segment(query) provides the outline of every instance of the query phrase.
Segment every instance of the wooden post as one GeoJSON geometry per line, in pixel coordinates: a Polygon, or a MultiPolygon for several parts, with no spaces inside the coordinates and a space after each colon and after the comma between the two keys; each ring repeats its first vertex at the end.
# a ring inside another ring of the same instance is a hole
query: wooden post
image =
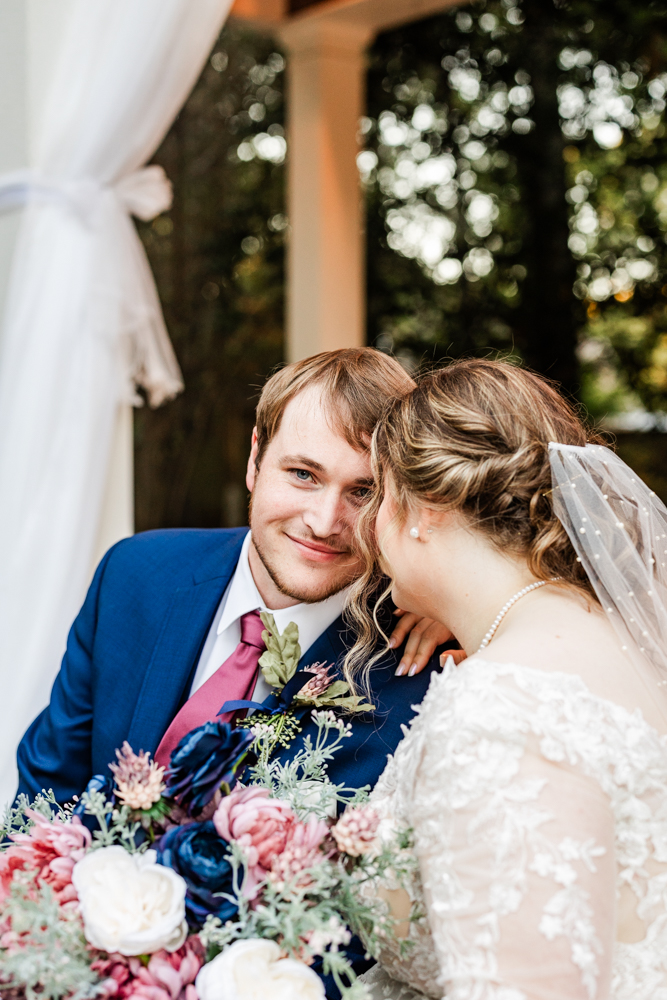
{"type": "Polygon", "coordinates": [[[301,19],[281,25],[280,33],[288,52],[288,211],[290,234],[288,258],[287,325],[287,359],[291,362],[330,348],[362,346],[365,342],[365,279],[362,199],[357,164],[359,118],[364,110],[365,50],[373,32],[368,26],[301,19]]]}

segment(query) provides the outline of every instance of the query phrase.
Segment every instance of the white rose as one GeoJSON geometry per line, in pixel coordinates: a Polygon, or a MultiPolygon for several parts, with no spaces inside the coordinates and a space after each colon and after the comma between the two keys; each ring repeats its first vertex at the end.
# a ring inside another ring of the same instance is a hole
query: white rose
{"type": "Polygon", "coordinates": [[[185,921],[185,896],[187,887],[183,878],[172,870],[156,863],[156,851],[148,851],[143,854],[130,854],[118,845],[92,851],[74,865],[72,880],[78,895],[86,939],[96,948],[129,956],[152,953],[164,948],[168,951],[175,951],[182,945],[187,935],[187,925],[185,921]]]}
{"type": "Polygon", "coordinates": [[[294,1000],[324,1000],[325,995],[323,983],[317,974],[305,964],[295,959],[280,958],[280,947],[272,940],[250,939],[235,942],[199,971],[195,985],[200,1000],[294,1000]]]}

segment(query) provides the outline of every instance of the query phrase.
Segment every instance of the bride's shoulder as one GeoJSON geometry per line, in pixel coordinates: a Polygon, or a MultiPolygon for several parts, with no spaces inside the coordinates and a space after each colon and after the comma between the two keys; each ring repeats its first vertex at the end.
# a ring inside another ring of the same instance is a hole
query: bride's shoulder
{"type": "Polygon", "coordinates": [[[540,671],[545,675],[562,675],[573,678],[573,683],[583,683],[592,694],[624,706],[631,711],[648,706],[653,697],[646,703],[644,684],[637,675],[637,668],[630,660],[625,646],[600,605],[593,600],[556,593],[532,607],[517,608],[517,612],[504,632],[495,639],[483,653],[484,659],[491,659],[497,664],[517,664],[540,671]]]}

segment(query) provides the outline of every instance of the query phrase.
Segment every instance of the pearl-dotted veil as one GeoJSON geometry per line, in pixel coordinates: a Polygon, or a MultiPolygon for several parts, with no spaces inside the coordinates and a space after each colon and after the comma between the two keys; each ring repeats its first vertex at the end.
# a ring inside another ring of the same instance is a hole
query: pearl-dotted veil
{"type": "Polygon", "coordinates": [[[617,632],[623,649],[633,660],[638,652],[658,670],[662,684],[667,684],[667,507],[625,463],[607,447],[589,444],[582,448],[551,442],[549,448],[553,487],[552,498],[555,513],[563,525],[603,608],[617,632]]]}

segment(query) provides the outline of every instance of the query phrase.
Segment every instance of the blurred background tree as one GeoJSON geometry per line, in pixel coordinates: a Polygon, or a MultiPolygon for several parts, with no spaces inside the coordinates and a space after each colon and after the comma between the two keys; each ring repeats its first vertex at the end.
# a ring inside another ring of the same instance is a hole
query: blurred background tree
{"type": "Polygon", "coordinates": [[[283,163],[285,156],[283,92],[284,58],[269,38],[247,33],[232,25],[225,28],[195,88],[153,160],[163,165],[175,188],[172,211],[139,228],[155,275],[169,332],[183,371],[186,390],[176,400],[153,412],[146,407],[135,411],[135,496],[137,529],[178,526],[232,526],[246,523],[246,491],[244,482],[257,390],[282,358],[285,217],[283,163]]]}
{"type": "MultiPolygon", "coordinates": [[[[636,432],[667,427],[667,137],[664,114],[667,91],[667,8],[661,0],[479,0],[378,37],[369,55],[367,116],[360,122],[365,148],[357,159],[367,194],[369,344],[394,353],[410,369],[465,354],[512,357],[555,379],[597,419],[615,417],[617,426],[636,431],[619,435],[619,451],[667,498],[667,437],[636,432]]],[[[283,245],[289,230],[283,203],[284,157],[283,57],[270,40],[229,25],[189,100],[156,157],[175,183],[174,209],[142,230],[186,382],[185,394],[159,412],[139,411],[136,420],[137,527],[239,524],[245,520],[244,471],[257,387],[281,359],[283,315],[283,245]]]]}
{"type": "Polygon", "coordinates": [[[667,59],[667,7],[661,3],[632,4],[626,0],[586,0],[558,4],[543,0],[485,0],[380,37],[374,46],[369,81],[368,117],[363,124],[367,148],[360,158],[369,193],[369,239],[370,335],[376,344],[417,360],[492,350],[518,357],[579,395],[595,417],[641,403],[650,410],[664,408],[667,370],[660,350],[667,305],[667,137],[664,123],[667,59]]]}

